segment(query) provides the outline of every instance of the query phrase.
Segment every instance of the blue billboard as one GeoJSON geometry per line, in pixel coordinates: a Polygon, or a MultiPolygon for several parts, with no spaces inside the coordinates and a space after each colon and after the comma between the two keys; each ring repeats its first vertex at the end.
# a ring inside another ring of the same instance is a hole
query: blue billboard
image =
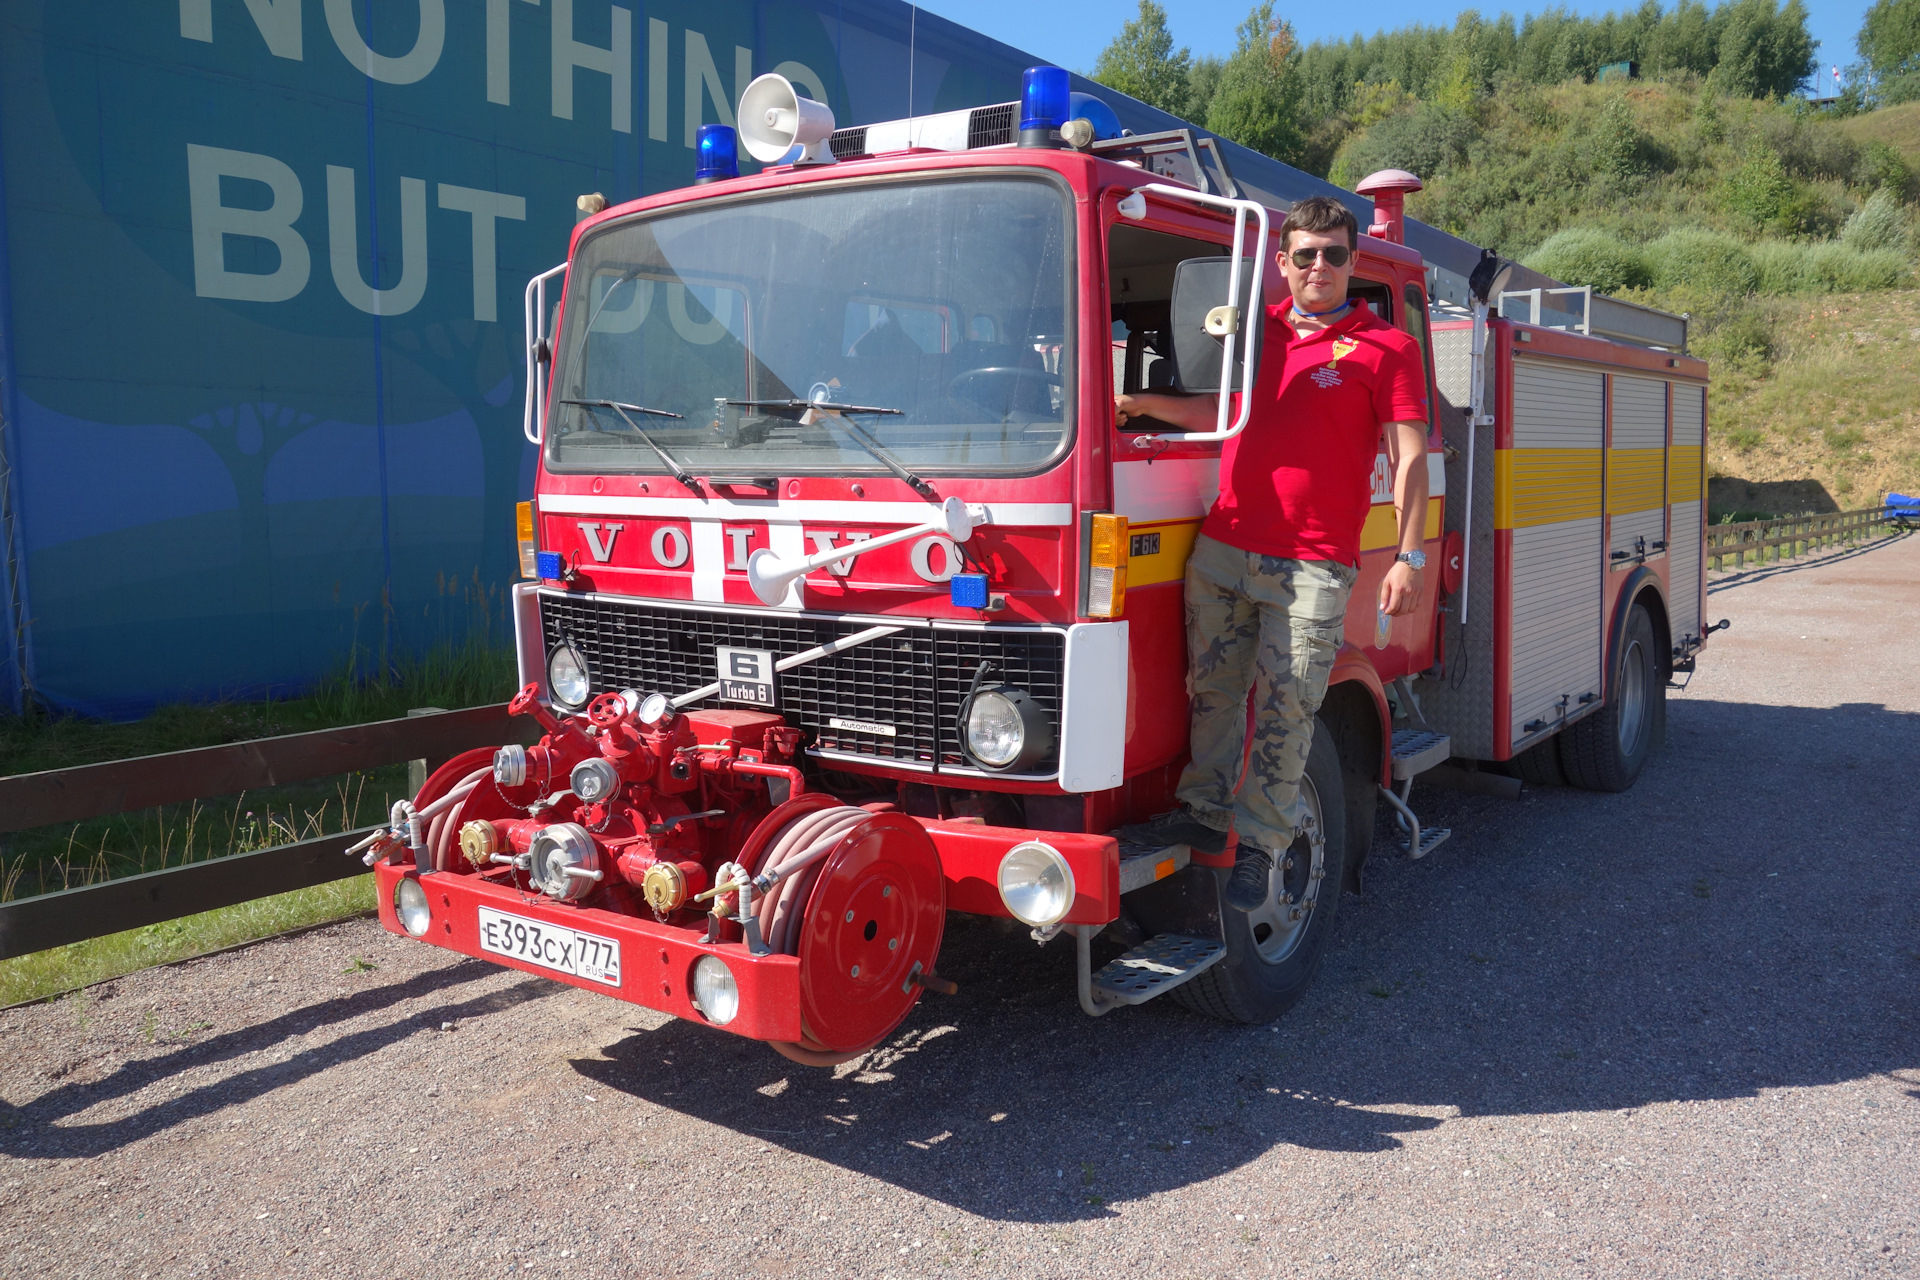
{"type": "MultiPolygon", "coordinates": [[[[295,691],[358,654],[378,660],[480,635],[505,643],[504,589],[517,574],[511,504],[530,493],[534,450],[522,439],[521,291],[528,277],[562,261],[581,192],[617,202],[691,181],[697,125],[732,121],[732,105],[753,75],[776,70],[831,106],[843,126],[1012,99],[1029,56],[896,1],[721,0],[627,5],[579,0],[12,0],[0,16],[0,455],[5,465],[0,525],[0,708],[42,705],[118,719],[166,701],[295,691]]],[[[1278,201],[1331,187],[1234,146],[1235,173],[1278,201]]],[[[1169,127],[1170,117],[1102,90],[1134,129],[1169,127]]]]}

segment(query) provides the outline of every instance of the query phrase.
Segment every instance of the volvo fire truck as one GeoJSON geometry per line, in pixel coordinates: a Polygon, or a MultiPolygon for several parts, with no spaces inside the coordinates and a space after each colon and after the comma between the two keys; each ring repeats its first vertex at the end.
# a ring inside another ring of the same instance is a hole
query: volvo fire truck
{"type": "Polygon", "coordinates": [[[1416,612],[1390,619],[1374,603],[1398,540],[1387,459],[1379,457],[1352,609],[1303,780],[1307,840],[1276,862],[1266,904],[1249,914],[1222,908],[1219,889],[1233,856],[1123,844],[1115,830],[1169,808],[1188,746],[1182,569],[1217,489],[1222,444],[1248,425],[1263,306],[1288,300],[1273,254],[1281,211],[1241,194],[1218,147],[1186,130],[1134,136],[1053,68],[1033,69],[1019,102],[845,129],[776,75],[744,91],[738,130],[703,129],[697,184],[609,208],[587,202],[566,262],[529,283],[526,435],[540,450],[534,500],[519,511],[523,582],[512,593],[522,687],[510,710],[538,721],[538,742],[464,754],[440,767],[367,846],[384,924],[396,933],[767,1042],[801,1063],[841,1062],[884,1041],[925,992],[953,989],[937,966],[949,912],[1003,917],[1076,948],[1078,1004],[1091,1016],[1169,994],[1197,1011],[1247,1023],[1275,1019],[1301,995],[1326,948],[1343,888],[1356,890],[1383,811],[1414,858],[1447,837],[1415,814],[1412,781],[1440,764],[1615,791],[1630,786],[1664,733],[1664,690],[1700,651],[1707,367],[1678,344],[1616,339],[1502,285],[1508,265],[1488,255],[1464,311],[1432,308],[1421,257],[1402,243],[1401,198],[1418,180],[1395,171],[1369,180],[1377,216],[1359,243],[1352,293],[1420,342],[1432,382],[1427,590],[1416,612]],[[1113,395],[1142,388],[1217,395],[1218,421],[1205,433],[1114,421],[1113,395]],[[769,164],[740,176],[734,146],[769,164]]]}

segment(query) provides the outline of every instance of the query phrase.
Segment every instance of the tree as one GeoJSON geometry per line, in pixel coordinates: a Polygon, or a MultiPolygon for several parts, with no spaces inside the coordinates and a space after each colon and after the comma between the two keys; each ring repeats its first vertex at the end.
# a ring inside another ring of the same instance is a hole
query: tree
{"type": "Polygon", "coordinates": [[[1776,10],[1774,0],[1732,0],[1713,11],[1711,22],[1719,28],[1716,72],[1729,92],[1744,97],[1786,96],[1799,87],[1814,71],[1814,43],[1807,28],[1807,13],[1802,0],[1791,0],[1776,10]]]}
{"type": "Polygon", "coordinates": [[[1874,96],[1883,106],[1920,97],[1920,0],[1879,0],[1868,12],[1857,39],[1857,48],[1874,83],[1874,96]]]}
{"type": "Polygon", "coordinates": [[[1300,57],[1291,25],[1274,17],[1272,0],[1263,0],[1236,30],[1236,48],[1221,71],[1219,84],[1207,111],[1207,129],[1288,164],[1300,161],[1306,141],[1299,114],[1303,86],[1297,68],[1300,57]]]}
{"type": "Polygon", "coordinates": [[[1165,10],[1153,0],[1140,0],[1138,17],[1123,24],[1120,34],[1102,51],[1089,78],[1174,115],[1184,115],[1188,108],[1188,73],[1192,61],[1190,51],[1184,46],[1175,52],[1165,10]]]}

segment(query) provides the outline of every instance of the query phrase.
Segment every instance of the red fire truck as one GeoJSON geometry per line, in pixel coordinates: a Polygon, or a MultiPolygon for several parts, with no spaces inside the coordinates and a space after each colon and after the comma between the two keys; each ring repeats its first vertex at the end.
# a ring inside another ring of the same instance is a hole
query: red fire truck
{"type": "Polygon", "coordinates": [[[1221,442],[1245,425],[1247,397],[1222,394],[1216,430],[1191,435],[1112,424],[1118,390],[1246,391],[1258,362],[1258,305],[1286,301],[1271,238],[1279,214],[1238,194],[1219,150],[1186,130],[1132,136],[1058,79],[1030,74],[1023,102],[844,130],[777,76],[756,80],[741,99],[741,140],[770,167],[736,177],[724,129],[702,133],[702,182],[594,213],[578,225],[567,262],[530,283],[527,435],[541,450],[535,500],[519,512],[523,581],[513,594],[523,688],[511,710],[537,719],[544,737],[451,760],[368,846],[384,924],[395,932],[772,1043],[799,1062],[840,1062],[881,1042],[931,988],[948,911],[1007,917],[1078,948],[1078,1002],[1092,1016],[1163,994],[1227,1020],[1269,1021],[1299,997],[1323,955],[1343,886],[1357,888],[1382,804],[1416,858],[1445,838],[1412,811],[1411,780],[1444,761],[1614,791],[1629,786],[1663,733],[1664,688],[1701,647],[1705,364],[1682,353],[1509,317],[1542,297],[1508,294],[1489,255],[1468,310],[1434,320],[1420,256],[1401,243],[1400,195],[1418,180],[1384,174],[1352,290],[1426,349],[1436,404],[1425,538],[1430,588],[1417,613],[1386,619],[1373,603],[1397,536],[1383,454],[1348,626],[1304,780],[1311,856],[1281,859],[1261,910],[1223,911],[1217,890],[1232,858],[1127,846],[1110,833],[1167,807],[1188,747],[1182,569],[1217,486],[1221,442]]]}

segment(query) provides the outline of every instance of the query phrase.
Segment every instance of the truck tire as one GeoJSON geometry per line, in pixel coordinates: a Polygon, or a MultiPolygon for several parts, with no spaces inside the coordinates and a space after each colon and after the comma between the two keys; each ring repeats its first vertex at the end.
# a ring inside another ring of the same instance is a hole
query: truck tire
{"type": "Polygon", "coordinates": [[[1561,765],[1571,785],[1592,791],[1621,792],[1632,786],[1650,754],[1665,738],[1665,682],[1651,619],[1645,607],[1633,604],[1623,636],[1612,685],[1613,695],[1601,710],[1558,734],[1561,765]]]}
{"type": "MultiPolygon", "coordinates": [[[[1343,882],[1347,843],[1345,799],[1339,753],[1327,724],[1318,718],[1302,789],[1314,827],[1310,842],[1313,852],[1307,865],[1286,866],[1288,851],[1278,851],[1267,903],[1255,912],[1242,913],[1220,903],[1220,920],[1228,952],[1221,961],[1171,994],[1189,1010],[1227,1021],[1251,1024],[1270,1022],[1285,1013],[1307,990],[1331,937],[1343,882]],[[1303,912],[1297,921],[1290,918],[1294,910],[1303,912]]],[[[1228,871],[1215,873],[1223,887],[1228,871]]]]}
{"type": "Polygon", "coordinates": [[[1532,746],[1512,757],[1508,764],[1510,774],[1527,784],[1539,786],[1567,786],[1567,779],[1561,763],[1559,735],[1532,746]]]}

